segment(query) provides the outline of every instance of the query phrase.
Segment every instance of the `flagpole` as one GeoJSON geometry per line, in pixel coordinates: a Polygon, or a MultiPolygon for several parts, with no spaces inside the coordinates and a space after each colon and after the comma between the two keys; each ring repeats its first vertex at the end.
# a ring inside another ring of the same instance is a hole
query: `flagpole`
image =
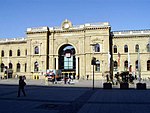
{"type": "Polygon", "coordinates": [[[140,50],[138,48],[138,70],[139,78],[139,82],[141,82],[141,70],[140,57],[140,50]]]}
{"type": "Polygon", "coordinates": [[[129,49],[128,52],[128,70],[130,70],[130,58],[129,49]]]}

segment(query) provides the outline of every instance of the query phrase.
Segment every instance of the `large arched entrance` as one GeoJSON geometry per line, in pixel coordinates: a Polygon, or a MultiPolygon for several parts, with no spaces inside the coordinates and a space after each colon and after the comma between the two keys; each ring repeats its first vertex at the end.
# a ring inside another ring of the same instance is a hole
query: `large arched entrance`
{"type": "Polygon", "coordinates": [[[71,78],[75,78],[76,72],[76,60],[75,55],[76,51],[75,53],[75,49],[72,45],[68,44],[64,44],[66,45],[61,46],[58,52],[58,56],[59,54],[58,59],[58,63],[59,61],[58,65],[59,63],[58,67],[62,72],[63,75],[70,78],[73,77],[71,78]]]}

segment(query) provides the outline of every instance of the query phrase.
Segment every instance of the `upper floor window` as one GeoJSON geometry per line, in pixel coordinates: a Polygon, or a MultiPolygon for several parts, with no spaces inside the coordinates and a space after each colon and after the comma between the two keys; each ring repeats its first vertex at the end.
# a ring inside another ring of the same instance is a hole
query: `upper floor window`
{"type": "Polygon", "coordinates": [[[1,57],[4,57],[4,50],[2,50],[1,53],[1,57]]]}
{"type": "Polygon", "coordinates": [[[100,52],[100,46],[101,45],[97,44],[95,46],[95,52],[100,52]]]}
{"type": "Polygon", "coordinates": [[[125,53],[128,52],[128,46],[126,44],[124,47],[124,51],[125,53]]]}
{"type": "Polygon", "coordinates": [[[135,52],[138,52],[139,50],[139,45],[137,43],[135,47],[135,52]]]}
{"type": "Polygon", "coordinates": [[[21,53],[19,48],[17,51],[17,56],[20,56],[21,53]]]}
{"type": "Polygon", "coordinates": [[[147,52],[150,52],[150,44],[147,44],[147,52]]]}
{"type": "Polygon", "coordinates": [[[9,56],[12,56],[12,50],[9,50],[9,56]]]}
{"type": "Polygon", "coordinates": [[[117,53],[117,47],[118,46],[114,45],[114,53],[117,53]]]}
{"type": "Polygon", "coordinates": [[[34,49],[34,53],[37,54],[39,54],[39,47],[37,45],[34,49]]]}
{"type": "Polygon", "coordinates": [[[150,71],[150,60],[148,60],[147,63],[147,71],[150,71]]]}

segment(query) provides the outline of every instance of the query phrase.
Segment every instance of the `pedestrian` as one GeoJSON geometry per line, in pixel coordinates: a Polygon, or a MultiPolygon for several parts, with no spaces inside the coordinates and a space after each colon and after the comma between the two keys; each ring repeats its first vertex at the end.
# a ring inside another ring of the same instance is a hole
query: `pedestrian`
{"type": "Polygon", "coordinates": [[[88,74],[87,77],[87,81],[89,77],[89,76],[88,74]]]}
{"type": "Polygon", "coordinates": [[[106,77],[108,83],[109,80],[109,75],[107,73],[106,77]]]}
{"type": "Polygon", "coordinates": [[[23,95],[26,96],[26,94],[24,88],[24,86],[27,84],[23,81],[25,80],[21,77],[23,76],[19,76],[19,83],[18,92],[18,96],[16,97],[20,97],[20,91],[22,91],[23,95]]]}

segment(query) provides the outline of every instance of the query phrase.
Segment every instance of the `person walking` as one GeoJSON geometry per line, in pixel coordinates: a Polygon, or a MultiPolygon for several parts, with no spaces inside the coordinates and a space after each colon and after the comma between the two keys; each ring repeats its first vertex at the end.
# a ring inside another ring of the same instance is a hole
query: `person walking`
{"type": "Polygon", "coordinates": [[[27,84],[23,81],[25,80],[21,77],[23,76],[19,76],[19,83],[18,92],[18,96],[16,97],[20,97],[20,91],[22,91],[23,95],[26,96],[26,94],[24,88],[24,86],[27,84]]]}

